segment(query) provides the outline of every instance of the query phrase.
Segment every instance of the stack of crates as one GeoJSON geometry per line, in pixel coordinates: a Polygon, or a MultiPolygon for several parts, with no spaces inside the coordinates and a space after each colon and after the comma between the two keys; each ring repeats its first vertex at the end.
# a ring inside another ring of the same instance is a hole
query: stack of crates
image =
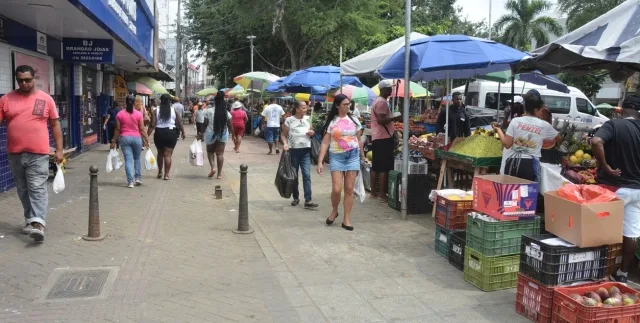
{"type": "Polygon", "coordinates": [[[537,323],[548,323],[552,322],[554,291],[556,287],[589,280],[597,280],[603,278],[607,269],[607,262],[612,246],[605,246],[588,248],[570,247],[564,246],[561,240],[552,234],[522,235],[520,250],[520,267],[517,279],[516,312],[537,323]]]}
{"type": "MultiPolygon", "coordinates": [[[[433,175],[421,174],[410,174],[408,177],[407,200],[407,214],[426,214],[432,211],[432,206],[429,202],[428,196],[432,189],[434,189],[436,183],[433,175]]],[[[402,172],[398,171],[389,171],[388,190],[388,206],[399,211],[401,210],[401,198],[402,176],[402,172]]]]}
{"type": "Polygon", "coordinates": [[[482,214],[472,213],[467,215],[467,228],[464,261],[464,280],[484,291],[491,291],[512,288],[516,287],[520,262],[521,238],[523,234],[538,234],[540,229],[540,217],[526,218],[509,221],[499,221],[482,214]]]}
{"type": "Polygon", "coordinates": [[[437,253],[450,260],[450,250],[453,249],[452,240],[452,234],[456,234],[455,238],[458,242],[457,246],[463,249],[455,248],[456,254],[452,255],[454,259],[454,262],[450,261],[455,266],[455,261],[462,257],[462,250],[464,250],[464,245],[459,245],[460,236],[463,235],[466,228],[466,214],[472,210],[473,200],[456,200],[448,198],[444,196],[437,196],[435,205],[436,209],[436,213],[435,220],[436,224],[435,241],[435,249],[437,253]]]}

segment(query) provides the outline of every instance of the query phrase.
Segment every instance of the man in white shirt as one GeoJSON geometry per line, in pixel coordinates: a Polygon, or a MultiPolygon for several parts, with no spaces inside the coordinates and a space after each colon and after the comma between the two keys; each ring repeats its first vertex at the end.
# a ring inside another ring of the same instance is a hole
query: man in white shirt
{"type": "Polygon", "coordinates": [[[275,98],[271,98],[269,101],[269,105],[263,110],[262,115],[266,121],[266,128],[264,132],[265,139],[268,144],[269,148],[269,155],[272,155],[274,146],[275,146],[276,154],[279,154],[279,150],[277,146],[277,142],[279,141],[280,135],[281,118],[285,113],[281,105],[276,104],[275,98]]]}

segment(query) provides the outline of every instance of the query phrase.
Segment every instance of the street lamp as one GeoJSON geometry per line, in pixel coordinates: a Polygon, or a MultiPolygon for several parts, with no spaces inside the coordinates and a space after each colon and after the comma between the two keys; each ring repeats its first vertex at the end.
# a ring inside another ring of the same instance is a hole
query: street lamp
{"type": "Polygon", "coordinates": [[[251,54],[251,72],[255,71],[254,70],[254,65],[253,61],[254,53],[253,40],[257,37],[253,35],[251,35],[246,37],[250,40],[251,54]]]}

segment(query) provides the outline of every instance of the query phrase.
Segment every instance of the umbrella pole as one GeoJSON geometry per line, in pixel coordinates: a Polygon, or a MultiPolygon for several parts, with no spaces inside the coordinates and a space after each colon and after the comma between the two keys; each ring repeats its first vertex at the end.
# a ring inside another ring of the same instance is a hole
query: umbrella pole
{"type": "MultiPolygon", "coordinates": [[[[340,66],[341,68],[343,52],[343,48],[344,47],[340,46],[340,55],[339,53],[340,66]]],[[[342,73],[340,73],[339,93],[342,94],[342,73]]]]}
{"type": "Polygon", "coordinates": [[[402,152],[403,156],[401,192],[400,196],[401,202],[401,216],[402,220],[407,220],[407,209],[408,205],[407,200],[408,189],[409,155],[409,149],[408,145],[409,135],[409,122],[410,88],[410,49],[411,17],[411,0],[405,0],[405,30],[404,77],[404,90],[403,113],[403,148],[402,152]]]}
{"type": "Polygon", "coordinates": [[[499,114],[501,103],[500,99],[501,89],[501,83],[499,83],[498,88],[497,104],[496,113],[496,122],[500,122],[499,114]]]}
{"type": "Polygon", "coordinates": [[[446,100],[447,93],[450,93],[450,89],[449,87],[450,83],[450,79],[449,72],[447,72],[446,86],[444,87],[446,88],[445,95],[446,104],[445,109],[446,109],[445,113],[446,117],[445,128],[445,147],[448,143],[448,139],[449,140],[448,136],[449,132],[449,106],[450,100],[446,100]]]}

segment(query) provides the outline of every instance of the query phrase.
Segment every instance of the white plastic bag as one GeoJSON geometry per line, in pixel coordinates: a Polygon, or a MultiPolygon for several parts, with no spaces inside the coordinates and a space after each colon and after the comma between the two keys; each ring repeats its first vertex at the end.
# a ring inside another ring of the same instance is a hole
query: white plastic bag
{"type": "Polygon", "coordinates": [[[194,141],[191,145],[189,151],[189,161],[192,166],[203,166],[204,164],[204,154],[200,140],[194,140],[194,141]]]}
{"type": "Polygon", "coordinates": [[[61,192],[65,189],[65,184],[63,172],[61,164],[56,164],[57,168],[57,170],[53,183],[53,192],[57,194],[61,192]]]}
{"type": "Polygon", "coordinates": [[[261,131],[259,127],[255,129],[254,134],[256,137],[260,135],[261,131]]]}
{"type": "Polygon", "coordinates": [[[355,196],[359,197],[361,203],[364,203],[366,197],[366,193],[363,180],[362,172],[360,171],[359,170],[356,180],[355,179],[354,192],[355,196]]]}
{"type": "Polygon", "coordinates": [[[113,161],[111,154],[111,151],[110,151],[107,158],[106,167],[106,172],[109,173],[113,171],[113,165],[112,161],[113,161]]]}
{"type": "Polygon", "coordinates": [[[114,170],[120,169],[124,162],[121,156],[120,155],[118,150],[113,149],[110,151],[110,155],[112,158],[113,159],[112,164],[114,170]]]}
{"type": "Polygon", "coordinates": [[[151,150],[152,149],[148,149],[145,155],[145,168],[147,171],[156,170],[158,169],[157,162],[157,161],[154,155],[151,150]]]}

